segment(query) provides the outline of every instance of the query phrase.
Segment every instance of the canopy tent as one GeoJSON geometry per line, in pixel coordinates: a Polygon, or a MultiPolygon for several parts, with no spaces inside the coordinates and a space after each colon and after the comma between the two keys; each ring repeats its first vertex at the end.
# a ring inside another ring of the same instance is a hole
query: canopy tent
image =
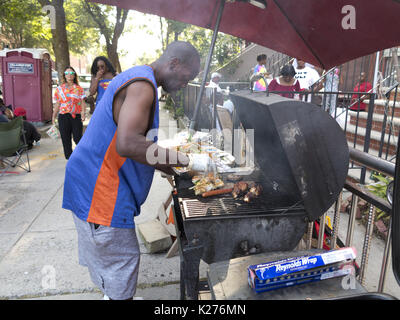
{"type": "MultiPolygon", "coordinates": [[[[326,70],[350,60],[384,49],[400,45],[399,21],[400,11],[400,1],[388,0],[287,0],[253,0],[254,3],[266,4],[265,10],[247,1],[227,1],[225,4],[218,30],[225,33],[247,40],[294,57],[300,57],[312,64],[321,67],[326,70]]],[[[98,0],[96,2],[156,15],[198,26],[215,30],[220,0],[98,0]]]]}

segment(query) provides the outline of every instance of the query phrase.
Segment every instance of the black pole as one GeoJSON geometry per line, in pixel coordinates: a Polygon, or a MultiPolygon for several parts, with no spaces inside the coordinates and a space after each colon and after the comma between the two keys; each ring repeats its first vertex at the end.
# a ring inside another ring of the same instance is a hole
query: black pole
{"type": "Polygon", "coordinates": [[[358,162],[367,167],[393,177],[395,176],[395,164],[391,162],[359,150],[352,147],[349,147],[350,159],[358,162]]]}
{"type": "Polygon", "coordinates": [[[392,265],[394,276],[400,286],[400,139],[398,139],[395,170],[394,183],[392,211],[391,215],[392,221],[392,257],[392,265]]]}
{"type": "MultiPolygon", "coordinates": [[[[364,146],[363,151],[368,154],[369,150],[370,140],[372,127],[373,117],[374,108],[375,104],[375,94],[370,94],[369,99],[370,99],[368,108],[368,112],[366,128],[366,133],[364,139],[364,146]]],[[[366,167],[362,167],[361,172],[360,179],[360,183],[365,185],[366,167]]],[[[360,100],[360,95],[359,98],[360,100]]]]}
{"type": "Polygon", "coordinates": [[[208,73],[215,44],[217,36],[222,15],[224,7],[225,1],[226,0],[220,0],[220,4],[219,8],[215,27],[211,44],[208,54],[206,62],[199,94],[197,98],[197,100],[193,116],[190,123],[189,129],[191,130],[195,130],[196,122],[197,117],[199,112],[201,101],[203,94],[208,73]]]}

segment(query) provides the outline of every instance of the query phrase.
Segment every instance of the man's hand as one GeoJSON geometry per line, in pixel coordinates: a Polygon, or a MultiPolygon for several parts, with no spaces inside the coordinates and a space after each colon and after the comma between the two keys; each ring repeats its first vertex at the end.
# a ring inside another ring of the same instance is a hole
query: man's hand
{"type": "Polygon", "coordinates": [[[98,71],[96,75],[96,78],[99,79],[104,75],[104,71],[105,70],[102,69],[98,70],[98,71]]]}

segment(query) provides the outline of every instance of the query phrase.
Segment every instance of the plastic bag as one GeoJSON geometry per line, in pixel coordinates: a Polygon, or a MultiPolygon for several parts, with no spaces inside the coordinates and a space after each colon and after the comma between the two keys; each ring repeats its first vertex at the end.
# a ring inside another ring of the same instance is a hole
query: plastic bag
{"type": "Polygon", "coordinates": [[[56,126],[52,125],[54,126],[51,126],[49,130],[47,130],[47,134],[50,138],[55,140],[60,138],[60,134],[59,131],[56,126]]]}

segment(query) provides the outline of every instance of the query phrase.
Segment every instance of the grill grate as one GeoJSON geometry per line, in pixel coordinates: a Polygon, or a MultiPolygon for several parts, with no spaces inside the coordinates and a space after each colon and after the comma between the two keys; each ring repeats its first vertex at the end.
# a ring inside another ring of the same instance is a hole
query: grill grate
{"type": "MultiPolygon", "coordinates": [[[[190,178],[175,177],[176,184],[175,190],[181,206],[181,211],[184,219],[199,218],[234,217],[244,217],[250,215],[259,215],[282,214],[289,212],[304,212],[304,206],[302,200],[288,197],[286,193],[279,190],[274,190],[273,186],[273,182],[269,181],[259,170],[255,170],[252,175],[246,176],[246,180],[262,184],[263,192],[261,196],[254,199],[249,203],[243,202],[243,196],[234,199],[231,194],[226,194],[205,198],[194,195],[194,190],[190,189],[193,185],[190,178]]],[[[222,179],[227,183],[223,174],[222,179]]]]}
{"type": "Polygon", "coordinates": [[[220,217],[223,216],[237,216],[263,214],[263,215],[276,214],[283,214],[290,210],[290,212],[301,210],[304,211],[304,207],[297,203],[297,204],[287,207],[277,207],[270,203],[266,203],[262,198],[256,199],[252,202],[246,203],[240,200],[234,199],[230,196],[220,196],[215,198],[206,200],[204,199],[182,198],[181,197],[182,211],[186,219],[195,218],[220,217]]]}

